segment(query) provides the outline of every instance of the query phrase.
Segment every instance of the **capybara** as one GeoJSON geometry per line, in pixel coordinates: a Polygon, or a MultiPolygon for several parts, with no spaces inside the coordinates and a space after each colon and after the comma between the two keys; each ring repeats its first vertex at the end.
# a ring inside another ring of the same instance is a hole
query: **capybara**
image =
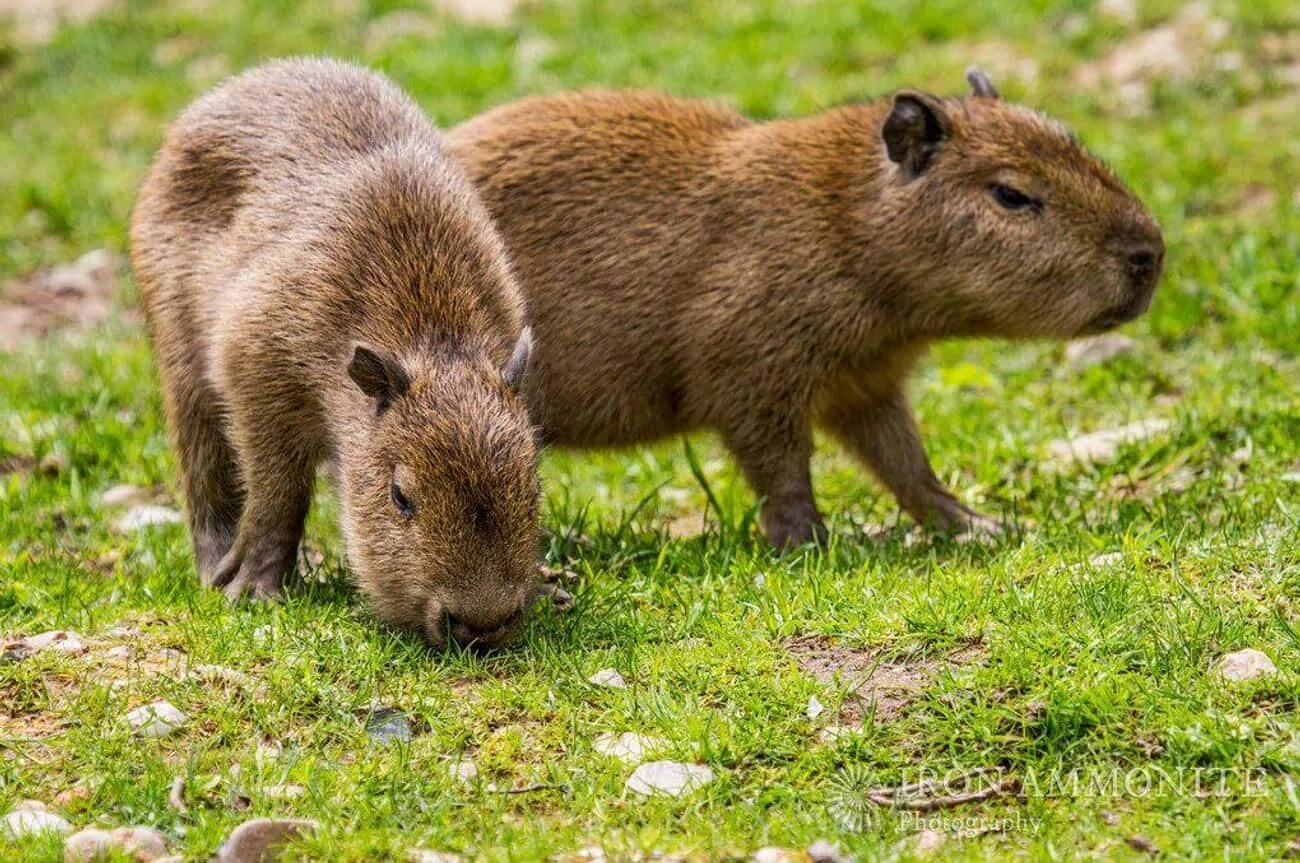
{"type": "Polygon", "coordinates": [[[1162,269],[1164,250],[1160,229],[1134,195],[1061,124],[1001,98],[986,75],[971,69],[972,96],[945,99],[913,90],[799,119],[757,123],[724,106],[644,92],[592,91],[524,99],[476,117],[446,133],[448,151],[464,164],[504,238],[525,295],[538,344],[523,393],[547,441],[581,447],[630,445],[704,427],[718,431],[763,502],[761,516],[769,539],[779,547],[821,538],[825,530],[813,496],[809,465],[814,425],[832,434],[870,469],[915,519],[951,528],[994,528],[996,523],[965,506],[934,476],[904,391],[905,380],[930,342],[953,337],[1068,338],[1100,332],[1133,319],[1148,307],[1162,269]]]}
{"type": "Polygon", "coordinates": [[[295,560],[319,462],[330,462],[341,498],[342,526],[352,570],[382,620],[420,631],[430,642],[500,643],[516,629],[537,581],[539,490],[536,435],[517,390],[528,365],[530,342],[522,299],[500,238],[461,169],[445,154],[438,133],[403,92],[377,74],[330,60],[277,61],[237,76],[194,103],[173,125],[140,191],[131,226],[132,259],[161,376],[168,423],[179,458],[198,570],[203,581],[232,595],[276,596],[295,560]]]}

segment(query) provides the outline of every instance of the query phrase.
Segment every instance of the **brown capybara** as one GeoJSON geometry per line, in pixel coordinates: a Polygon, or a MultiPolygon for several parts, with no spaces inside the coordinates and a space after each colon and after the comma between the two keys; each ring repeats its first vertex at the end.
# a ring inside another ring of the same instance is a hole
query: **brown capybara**
{"type": "Polygon", "coordinates": [[[436,645],[448,638],[494,645],[514,631],[536,584],[539,491],[535,434],[517,390],[527,365],[530,341],[520,294],[499,237],[462,171],[446,157],[437,132],[409,99],[380,75],[336,62],[305,59],[270,63],[232,79],[193,104],[172,127],[141,190],[131,225],[132,258],[160,370],[168,421],[179,458],[199,574],[230,596],[276,596],[295,559],[318,463],[331,461],[341,496],[342,525],[352,569],[382,620],[415,629],[436,645]]]}
{"type": "Polygon", "coordinates": [[[947,99],[907,89],[878,102],[844,107],[804,119],[756,123],[725,107],[642,92],[591,91],[527,99],[485,113],[446,133],[447,149],[467,168],[511,253],[538,341],[524,395],[548,442],[585,447],[627,445],[704,427],[719,432],[763,502],[762,520],[770,541],[779,546],[821,538],[825,530],[813,498],[809,464],[814,423],[829,432],[867,465],[915,519],[953,528],[995,528],[996,523],[964,505],[934,476],[904,392],[904,380],[931,341],[953,337],[1068,338],[1103,331],[1136,317],[1149,306],[1165,254],[1160,231],[1138,200],[1060,124],[1001,99],[983,72],[969,71],[973,96],[947,99]]]}

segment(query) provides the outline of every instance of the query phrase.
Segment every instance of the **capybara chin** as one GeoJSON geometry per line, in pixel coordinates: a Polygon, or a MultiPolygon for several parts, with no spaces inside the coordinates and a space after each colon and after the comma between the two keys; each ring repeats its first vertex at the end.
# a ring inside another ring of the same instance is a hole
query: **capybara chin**
{"type": "Polygon", "coordinates": [[[1104,330],[1139,316],[1148,306],[1161,273],[1164,249],[1159,229],[1138,200],[1060,124],[1001,99],[986,75],[971,69],[972,96],[944,99],[911,90],[803,119],[756,123],[725,107],[642,92],[591,91],[527,99],[482,114],[447,133],[448,151],[465,166],[509,247],[538,341],[524,394],[546,440],[572,446],[621,446],[700,428],[718,430],[763,503],[761,521],[778,547],[821,538],[825,529],[813,498],[809,467],[814,425],[825,429],[868,466],[914,518],[946,528],[993,528],[997,524],[960,503],[932,472],[905,394],[904,381],[929,342],[952,337],[1068,338],[1104,330]]]}
{"type": "Polygon", "coordinates": [[[232,79],[193,104],[173,126],[139,194],[131,226],[132,258],[160,371],[169,427],[179,458],[198,570],[203,581],[233,596],[276,596],[295,559],[318,463],[331,461],[341,497],[342,525],[352,569],[381,619],[417,630],[432,642],[500,643],[516,629],[536,584],[539,493],[535,436],[518,393],[531,345],[522,301],[499,237],[461,170],[445,156],[437,133],[407,96],[377,74],[328,60],[272,62],[232,79]]]}

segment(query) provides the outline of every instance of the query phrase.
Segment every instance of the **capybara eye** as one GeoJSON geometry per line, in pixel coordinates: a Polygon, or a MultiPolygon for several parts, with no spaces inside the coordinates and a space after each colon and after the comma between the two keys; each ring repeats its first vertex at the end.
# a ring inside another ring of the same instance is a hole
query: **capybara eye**
{"type": "Polygon", "coordinates": [[[1041,207],[1041,202],[1012,187],[1001,184],[991,184],[990,192],[999,205],[1009,210],[1020,210],[1032,207],[1041,207]]]}
{"type": "Polygon", "coordinates": [[[398,485],[396,481],[390,482],[390,492],[393,503],[402,515],[407,518],[412,518],[415,514],[415,506],[406,496],[398,485]]]}

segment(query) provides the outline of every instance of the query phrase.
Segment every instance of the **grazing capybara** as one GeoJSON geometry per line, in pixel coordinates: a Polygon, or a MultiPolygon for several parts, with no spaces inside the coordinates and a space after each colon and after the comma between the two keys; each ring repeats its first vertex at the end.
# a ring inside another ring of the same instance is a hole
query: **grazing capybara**
{"type": "Polygon", "coordinates": [[[509,247],[538,340],[524,395],[547,441],[581,447],[629,445],[703,427],[718,431],[761,498],[766,535],[779,547],[819,538],[826,532],[813,498],[809,464],[814,424],[831,433],[872,470],[915,519],[951,528],[993,528],[996,523],[960,503],[932,472],[904,390],[905,379],[930,342],[951,337],[1067,338],[1100,332],[1137,317],[1149,306],[1165,255],[1160,230],[1138,200],[1058,122],[1001,99],[986,75],[971,69],[972,96],[946,99],[907,89],[880,101],[838,108],[809,118],[756,123],[723,106],[643,92],[591,91],[530,98],[490,111],[447,132],[448,151],[465,166],[509,247]]]}
{"type": "Polygon", "coordinates": [[[319,462],[330,461],[342,501],[342,525],[352,569],[381,619],[422,632],[430,641],[498,643],[516,628],[537,581],[539,487],[535,433],[517,391],[528,363],[530,342],[521,298],[501,241],[463,172],[445,155],[437,132],[405,94],[377,74],[336,62],[304,59],[271,63],[234,78],[194,103],[173,125],[139,194],[131,226],[132,259],[159,367],[169,427],[178,453],[197,563],[202,580],[230,596],[276,596],[295,559],[319,462]]]}

